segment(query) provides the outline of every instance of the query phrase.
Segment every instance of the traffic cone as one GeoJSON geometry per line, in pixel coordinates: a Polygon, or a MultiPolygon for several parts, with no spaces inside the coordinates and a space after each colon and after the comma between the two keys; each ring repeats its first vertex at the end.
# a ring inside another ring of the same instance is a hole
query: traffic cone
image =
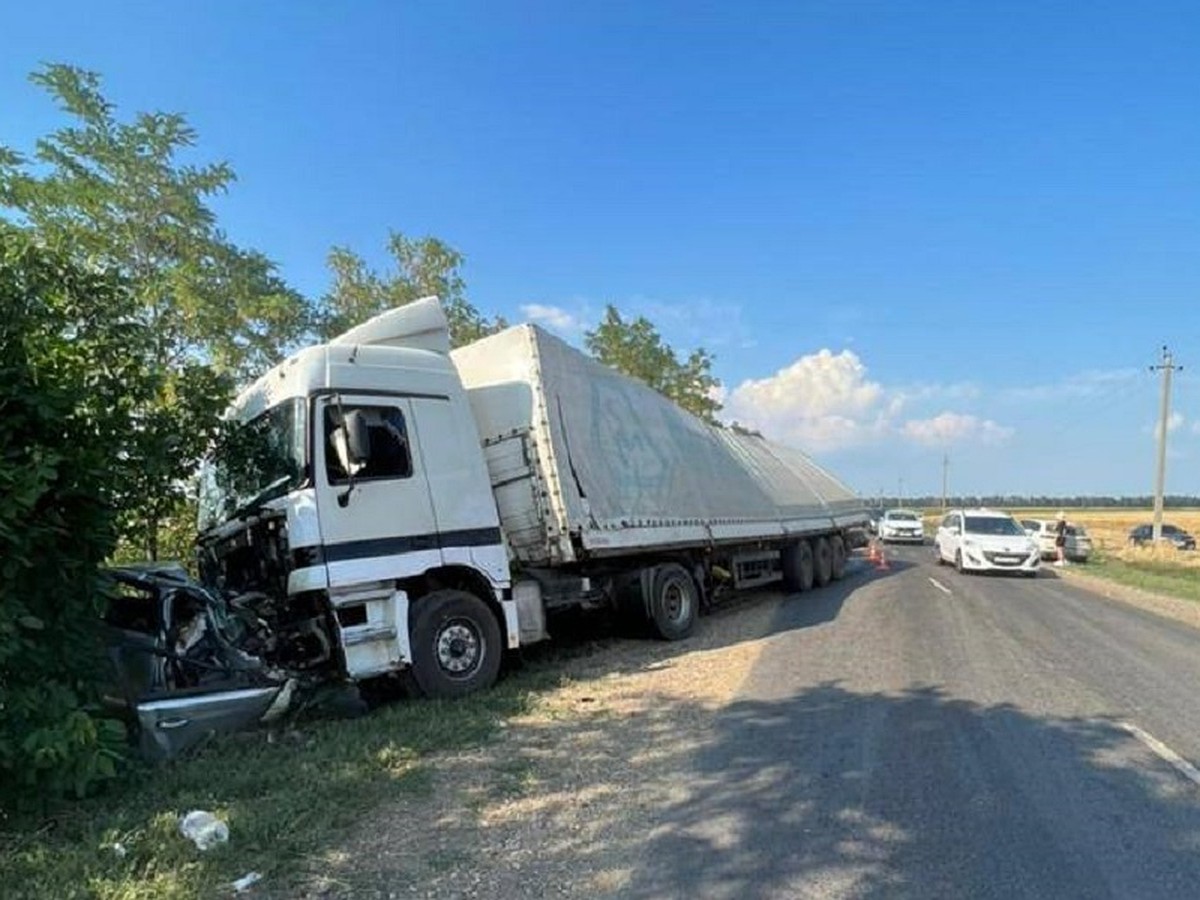
{"type": "Polygon", "coordinates": [[[887,561],[885,550],[881,544],[878,549],[875,567],[876,571],[889,571],[890,567],[887,561]]]}
{"type": "Polygon", "coordinates": [[[880,558],[879,543],[877,538],[873,538],[868,545],[867,561],[873,564],[877,564],[880,558]]]}

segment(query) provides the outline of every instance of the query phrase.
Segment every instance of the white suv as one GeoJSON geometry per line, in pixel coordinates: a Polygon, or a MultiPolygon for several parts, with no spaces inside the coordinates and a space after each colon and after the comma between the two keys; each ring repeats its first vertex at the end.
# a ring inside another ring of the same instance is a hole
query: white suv
{"type": "Polygon", "coordinates": [[[935,559],[940,564],[953,563],[960,572],[1015,571],[1030,577],[1037,575],[1041,555],[1038,543],[1027,535],[1022,526],[1006,513],[987,509],[953,510],[943,518],[934,540],[935,559]]]}

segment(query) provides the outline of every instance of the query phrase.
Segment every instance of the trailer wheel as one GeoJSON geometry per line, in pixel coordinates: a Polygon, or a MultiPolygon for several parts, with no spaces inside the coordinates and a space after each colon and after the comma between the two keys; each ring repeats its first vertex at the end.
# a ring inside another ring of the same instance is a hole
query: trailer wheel
{"type": "Polygon", "coordinates": [[[671,641],[683,639],[692,633],[696,621],[699,603],[695,582],[683,567],[673,562],[655,567],[652,580],[652,594],[647,605],[650,622],[656,634],[662,639],[671,641]]]}
{"type": "Polygon", "coordinates": [[[417,600],[410,616],[411,643],[413,652],[412,677],[422,696],[434,698],[459,697],[491,686],[498,676],[503,646],[498,622],[492,612],[480,598],[464,591],[447,589],[431,593],[417,600]]]}
{"type": "Polygon", "coordinates": [[[836,535],[830,538],[832,556],[831,573],[833,581],[842,579],[845,573],[846,563],[846,549],[844,540],[840,535],[836,535]]]}
{"type": "Polygon", "coordinates": [[[833,552],[828,539],[820,536],[813,541],[814,571],[814,579],[816,586],[823,587],[828,584],[832,577],[833,561],[833,552]]]}
{"type": "Polygon", "coordinates": [[[784,587],[790,593],[812,590],[814,579],[814,563],[811,545],[807,541],[801,540],[785,546],[781,552],[781,568],[784,587]]]}

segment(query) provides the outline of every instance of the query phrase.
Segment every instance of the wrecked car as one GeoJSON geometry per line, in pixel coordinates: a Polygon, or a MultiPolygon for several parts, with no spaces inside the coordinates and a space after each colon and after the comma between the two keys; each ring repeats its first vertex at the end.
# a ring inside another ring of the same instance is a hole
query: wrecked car
{"type": "Polygon", "coordinates": [[[237,730],[276,720],[291,708],[308,687],[305,680],[278,663],[288,650],[272,632],[253,594],[229,599],[198,584],[179,565],[146,565],[113,567],[104,572],[106,642],[114,681],[105,702],[134,728],[142,754],[152,760],[172,757],[216,732],[237,730]]]}

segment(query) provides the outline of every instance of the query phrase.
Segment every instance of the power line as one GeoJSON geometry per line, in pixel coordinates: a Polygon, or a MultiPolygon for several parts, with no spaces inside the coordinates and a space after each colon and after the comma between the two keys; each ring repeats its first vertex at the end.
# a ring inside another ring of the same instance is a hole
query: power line
{"type": "Polygon", "coordinates": [[[1170,393],[1173,373],[1183,368],[1174,364],[1172,354],[1165,344],[1162,348],[1162,361],[1158,364],[1150,367],[1150,371],[1160,371],[1162,375],[1158,437],[1158,447],[1155,483],[1152,538],[1156,542],[1161,539],[1165,482],[1167,435],[1169,428],[1170,393]]]}

